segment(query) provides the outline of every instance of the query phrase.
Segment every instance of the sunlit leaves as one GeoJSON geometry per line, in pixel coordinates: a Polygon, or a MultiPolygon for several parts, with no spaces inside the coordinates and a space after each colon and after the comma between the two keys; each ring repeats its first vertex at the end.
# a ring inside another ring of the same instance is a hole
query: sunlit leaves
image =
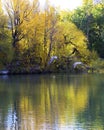
{"type": "MultiPolygon", "coordinates": [[[[28,62],[28,66],[31,70],[31,66],[35,66],[33,65],[35,64],[30,61],[34,59],[34,60],[38,58],[41,59],[41,64],[35,63],[42,67],[42,69],[46,69],[48,65],[48,63],[51,57],[55,55],[60,59],[60,63],[62,57],[66,57],[70,59],[74,62],[74,60],[80,60],[86,62],[90,53],[87,48],[87,43],[89,43],[89,36],[92,37],[92,35],[90,35],[90,27],[91,27],[88,22],[90,21],[91,25],[93,25],[92,23],[94,18],[99,16],[95,15],[90,15],[90,11],[96,12],[96,8],[94,11],[91,7],[93,7],[89,5],[89,8],[85,7],[78,9],[74,12],[72,13],[68,11],[64,11],[60,12],[58,10],[51,6],[46,2],[47,3],[45,9],[41,11],[39,7],[39,1],[37,0],[32,1],[26,0],[9,0],[4,3],[5,10],[7,17],[7,19],[3,18],[3,15],[2,17],[4,21],[2,22],[6,24],[2,24],[0,25],[4,27],[6,25],[9,29],[9,35],[11,39],[11,44],[14,49],[15,50],[12,50],[16,52],[14,58],[16,61],[19,60],[28,62]],[[76,50],[77,53],[76,53],[72,50],[76,50]],[[79,29],[83,29],[83,33],[81,30],[79,29]],[[27,58],[24,58],[24,54],[25,56],[27,58]],[[11,34],[10,32],[11,29],[11,34]]],[[[64,59],[62,64],[66,64],[64,59]]],[[[103,30],[101,36],[103,39],[103,30]]],[[[6,35],[3,35],[3,38],[6,37],[6,35]]],[[[94,47],[92,43],[92,47],[94,47]]]]}

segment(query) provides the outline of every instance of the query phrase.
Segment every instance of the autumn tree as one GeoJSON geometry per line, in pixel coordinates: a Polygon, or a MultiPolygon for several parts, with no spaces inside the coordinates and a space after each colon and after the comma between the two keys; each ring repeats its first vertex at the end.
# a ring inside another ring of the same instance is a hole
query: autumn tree
{"type": "Polygon", "coordinates": [[[60,30],[59,35],[60,33],[61,43],[63,43],[66,48],[65,50],[66,52],[65,54],[70,56],[71,51],[72,53],[73,48],[77,48],[75,49],[79,50],[79,53],[83,53],[83,55],[85,50],[86,52],[87,46],[86,41],[86,37],[82,31],[78,29],[76,25],[70,21],[63,17],[62,17],[59,24],[60,30]],[[82,49],[83,47],[83,51],[82,49]],[[69,53],[67,52],[69,51],[69,53]],[[68,48],[68,51],[67,50],[68,48]]]}
{"type": "MultiPolygon", "coordinates": [[[[53,52],[55,47],[55,42],[57,42],[56,39],[56,35],[58,30],[57,26],[58,20],[57,13],[55,9],[56,8],[50,7],[48,11],[47,12],[48,26],[46,24],[45,28],[48,28],[46,29],[47,31],[48,40],[47,38],[48,42],[46,44],[44,40],[44,50],[47,45],[47,50],[46,61],[45,65],[47,66],[47,64],[53,54],[51,54],[55,52],[53,52]]],[[[44,39],[46,37],[44,34],[44,39]]]]}
{"type": "MultiPolygon", "coordinates": [[[[34,3],[30,3],[30,1],[28,0],[9,0],[5,2],[5,8],[9,18],[9,24],[12,34],[12,45],[15,50],[15,53],[18,49],[18,48],[20,41],[24,39],[26,34],[25,35],[25,30],[27,34],[29,32],[26,29],[26,25],[27,27],[32,17],[32,16],[34,12],[34,15],[37,10],[38,6],[38,1],[36,0],[32,2],[34,3]]],[[[18,54],[17,52],[16,56],[18,54]]]]}
{"type": "Polygon", "coordinates": [[[36,43],[37,43],[36,45],[38,49],[39,50],[35,52],[37,53],[36,55],[40,57],[41,57],[42,63],[42,68],[45,70],[47,68],[48,62],[50,59],[52,55],[53,57],[55,50],[54,52],[55,46],[56,41],[57,43],[56,38],[56,34],[58,29],[57,27],[58,19],[57,12],[55,8],[47,4],[45,5],[45,9],[39,13],[37,15],[35,19],[34,28],[36,30],[32,32],[34,32],[33,34],[33,38],[34,38],[36,43]]]}

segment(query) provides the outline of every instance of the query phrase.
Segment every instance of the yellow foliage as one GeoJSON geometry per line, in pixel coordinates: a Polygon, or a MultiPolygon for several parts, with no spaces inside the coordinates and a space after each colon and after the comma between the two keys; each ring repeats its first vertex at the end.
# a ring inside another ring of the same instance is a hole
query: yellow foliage
{"type": "Polygon", "coordinates": [[[67,57],[68,55],[69,57],[73,50],[73,48],[77,48],[81,55],[85,55],[87,51],[86,42],[86,38],[82,32],[71,22],[63,19],[67,16],[67,12],[64,12],[58,13],[56,9],[48,4],[47,2],[47,6],[44,11],[39,11],[38,4],[38,0],[33,0],[35,1],[31,2],[28,0],[10,0],[8,1],[10,2],[6,1],[7,5],[6,7],[10,21],[11,25],[12,37],[13,43],[17,44],[19,52],[22,54],[26,51],[28,51],[32,56],[31,47],[33,52],[34,49],[34,53],[36,57],[40,57],[42,60],[42,65],[43,69],[47,65],[49,60],[50,60],[51,56],[57,55],[59,58],[63,56],[67,57]]]}

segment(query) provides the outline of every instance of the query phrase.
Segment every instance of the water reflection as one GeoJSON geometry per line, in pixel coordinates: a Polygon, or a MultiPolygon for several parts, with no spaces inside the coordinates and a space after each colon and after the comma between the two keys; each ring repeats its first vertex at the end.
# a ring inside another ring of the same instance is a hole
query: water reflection
{"type": "Polygon", "coordinates": [[[28,75],[26,76],[10,76],[6,78],[0,77],[0,129],[3,130],[103,130],[104,128],[104,101],[103,103],[104,96],[103,91],[104,93],[104,75],[70,75],[72,76],[64,75],[34,75],[30,76],[28,75]]]}

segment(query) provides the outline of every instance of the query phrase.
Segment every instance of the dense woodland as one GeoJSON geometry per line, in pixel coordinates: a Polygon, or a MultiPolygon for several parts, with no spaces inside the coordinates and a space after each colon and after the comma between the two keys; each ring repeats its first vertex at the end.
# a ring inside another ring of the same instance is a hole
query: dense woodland
{"type": "Polygon", "coordinates": [[[30,73],[53,72],[77,72],[84,71],[93,72],[95,71],[100,72],[104,72],[104,13],[104,5],[103,0],[97,3],[94,3],[93,0],[83,0],[83,5],[72,11],[66,10],[68,11],[63,11],[58,8],[51,6],[48,0],[46,0],[46,3],[44,7],[40,8],[40,4],[38,0],[34,0],[31,2],[28,0],[6,0],[3,2],[0,0],[0,70],[5,70],[3,69],[9,70],[10,73],[30,73]],[[75,68],[72,67],[75,62],[80,62],[84,65],[79,65],[75,68]]]}

